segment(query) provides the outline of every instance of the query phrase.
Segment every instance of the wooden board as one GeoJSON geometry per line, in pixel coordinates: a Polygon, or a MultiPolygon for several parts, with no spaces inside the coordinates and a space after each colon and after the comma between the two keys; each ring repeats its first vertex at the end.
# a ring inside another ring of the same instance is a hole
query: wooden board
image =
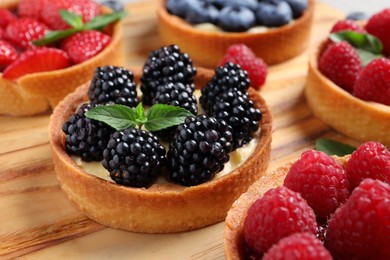
{"type": "MultiPolygon", "coordinates": [[[[83,258],[104,259],[224,259],[223,242],[223,222],[196,231],[162,235],[139,234],[111,229],[98,224],[82,215],[72,207],[61,190],[55,177],[48,140],[48,130],[49,114],[32,117],[0,117],[0,258],[43,259],[56,259],[60,258],[79,259],[83,258]]],[[[261,91],[273,113],[275,130],[273,136],[271,170],[298,156],[303,151],[312,147],[316,138],[325,137],[336,139],[356,146],[360,143],[339,134],[314,117],[304,101],[303,91],[306,79],[308,54],[306,53],[287,62],[270,68],[266,86],[261,91]]],[[[129,65],[142,65],[148,52],[160,46],[157,29],[155,9],[155,1],[143,1],[126,6],[129,14],[125,21],[124,40],[129,65]]],[[[342,13],[318,2],[316,9],[315,22],[312,34],[311,47],[315,46],[326,34],[335,20],[344,17],[342,13]]]]}

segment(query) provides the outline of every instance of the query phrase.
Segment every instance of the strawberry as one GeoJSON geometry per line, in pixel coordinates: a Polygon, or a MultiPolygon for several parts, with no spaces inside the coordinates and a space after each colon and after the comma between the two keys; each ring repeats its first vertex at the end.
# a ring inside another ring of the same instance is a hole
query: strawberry
{"type": "Polygon", "coordinates": [[[11,12],[7,9],[3,8],[0,8],[0,28],[1,28],[5,29],[9,23],[17,19],[17,17],[11,12]]]}
{"type": "Polygon", "coordinates": [[[357,97],[364,100],[378,102],[386,105],[390,105],[390,60],[385,58],[378,58],[370,62],[361,72],[358,78],[354,89],[353,94],[357,97]]]}
{"type": "Polygon", "coordinates": [[[17,60],[7,67],[3,74],[3,77],[9,79],[16,79],[26,74],[31,73],[39,72],[56,70],[65,68],[71,65],[68,54],[63,51],[59,49],[53,48],[41,47],[43,48],[30,49],[22,53],[17,60]]]}
{"type": "Polygon", "coordinates": [[[350,31],[354,31],[360,33],[367,33],[366,30],[357,23],[355,21],[349,20],[341,20],[337,22],[336,22],[333,27],[332,26],[331,33],[332,33],[349,30],[350,31]]]}
{"type": "Polygon", "coordinates": [[[256,89],[260,89],[264,84],[266,80],[267,72],[267,65],[262,59],[257,57],[250,48],[243,44],[238,44],[234,45],[231,45],[226,51],[222,61],[221,66],[228,62],[232,62],[241,66],[241,68],[247,71],[251,82],[251,86],[256,89]]]}
{"type": "Polygon", "coordinates": [[[390,56],[390,32],[389,34],[390,28],[390,8],[387,8],[376,14],[371,17],[368,21],[365,27],[368,33],[369,33],[377,37],[381,40],[384,49],[383,52],[386,56],[390,56]]]}
{"type": "Polygon", "coordinates": [[[33,18],[37,20],[41,20],[41,16],[43,7],[46,4],[47,0],[20,0],[18,6],[18,13],[20,17],[29,17],[33,18]]]}
{"type": "Polygon", "coordinates": [[[96,3],[92,1],[88,0],[51,0],[47,1],[43,8],[42,13],[42,20],[51,28],[56,30],[69,28],[70,26],[63,21],[60,15],[60,10],[64,9],[70,12],[74,13],[83,17],[84,24],[96,16],[100,15],[100,6],[96,3]]]}
{"type": "Polygon", "coordinates": [[[32,42],[33,40],[37,40],[42,38],[50,29],[44,24],[32,18],[22,18],[12,22],[7,26],[4,37],[8,41],[21,49],[35,48],[36,47],[32,42]]]}
{"type": "Polygon", "coordinates": [[[362,68],[362,63],[357,52],[349,43],[345,42],[340,42],[330,45],[324,52],[321,56],[319,60],[319,70],[328,78],[336,84],[344,89],[349,92],[352,92],[354,86],[358,76],[362,68]]]}
{"type": "Polygon", "coordinates": [[[0,71],[4,70],[4,69],[14,61],[16,60],[18,56],[18,52],[16,50],[12,45],[7,42],[3,40],[0,40],[0,71]]]}
{"type": "Polygon", "coordinates": [[[0,38],[1,40],[4,36],[4,29],[0,28],[0,38]]]}
{"type": "Polygon", "coordinates": [[[69,56],[73,63],[77,64],[85,61],[91,58],[97,54],[104,49],[107,44],[111,41],[111,37],[105,34],[98,31],[91,30],[89,31],[85,31],[77,33],[64,40],[60,48],[67,52],[69,56]]]}

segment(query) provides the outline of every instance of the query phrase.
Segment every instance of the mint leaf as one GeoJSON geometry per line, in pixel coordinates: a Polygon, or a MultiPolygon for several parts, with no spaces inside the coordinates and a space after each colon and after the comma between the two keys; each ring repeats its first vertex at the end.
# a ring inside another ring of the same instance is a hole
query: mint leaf
{"type": "Polygon", "coordinates": [[[128,14],[124,11],[119,12],[111,13],[99,16],[96,17],[92,19],[84,25],[84,30],[90,30],[94,29],[97,30],[101,29],[108,24],[116,21],[125,17],[128,14]]]}
{"type": "Polygon", "coordinates": [[[330,35],[330,39],[335,42],[347,41],[349,43],[354,47],[360,49],[376,54],[381,54],[383,49],[383,46],[380,40],[376,37],[370,34],[364,34],[352,31],[340,31],[342,32],[333,33],[330,35]]]}
{"type": "Polygon", "coordinates": [[[82,16],[80,16],[76,14],[63,9],[60,10],[60,15],[61,17],[67,24],[76,29],[81,30],[83,26],[82,16]]]}
{"type": "Polygon", "coordinates": [[[351,146],[334,140],[328,139],[322,138],[324,139],[317,139],[316,142],[316,150],[324,152],[329,155],[333,155],[342,156],[349,154],[350,154],[357,149],[356,148],[351,146]]]}
{"type": "Polygon", "coordinates": [[[86,117],[92,119],[106,123],[112,127],[117,130],[122,130],[127,128],[136,126],[137,116],[136,112],[132,108],[122,105],[108,105],[104,106],[98,106],[89,110],[85,114],[86,117]]]}
{"type": "Polygon", "coordinates": [[[372,53],[362,49],[358,49],[358,47],[356,50],[362,63],[363,67],[364,67],[374,59],[382,57],[382,55],[372,53]]]}
{"type": "Polygon", "coordinates": [[[55,31],[50,31],[45,34],[44,37],[38,40],[33,41],[33,44],[37,46],[41,46],[49,44],[68,37],[79,31],[78,29],[73,28],[71,29],[55,31]]]}
{"type": "Polygon", "coordinates": [[[145,111],[143,107],[142,102],[140,102],[137,106],[135,110],[137,117],[137,119],[136,120],[138,124],[142,125],[146,122],[147,118],[145,114],[145,111]]]}
{"type": "Polygon", "coordinates": [[[156,104],[149,109],[147,113],[147,117],[148,119],[145,124],[145,128],[151,131],[157,131],[163,129],[183,123],[186,117],[194,115],[187,110],[179,107],[171,106],[163,104],[156,104]]]}

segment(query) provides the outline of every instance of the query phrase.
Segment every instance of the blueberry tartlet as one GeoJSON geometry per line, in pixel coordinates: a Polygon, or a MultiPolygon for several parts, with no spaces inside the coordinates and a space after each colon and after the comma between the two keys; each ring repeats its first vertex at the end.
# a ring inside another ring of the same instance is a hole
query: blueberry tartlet
{"type": "Polygon", "coordinates": [[[159,29],[160,35],[164,44],[178,44],[186,52],[190,54],[196,65],[213,68],[220,64],[225,51],[231,44],[243,43],[252,49],[257,56],[262,58],[269,65],[276,64],[294,57],[304,51],[308,43],[314,10],[315,0],[301,1],[268,1],[258,2],[253,0],[239,1],[229,1],[207,0],[202,1],[192,0],[181,1],[173,0],[161,0],[158,9],[159,29]]]}
{"type": "MultiPolygon", "coordinates": [[[[200,104],[193,109],[197,101],[196,95],[203,95],[218,88],[210,82],[219,82],[220,75],[209,70],[193,67],[190,59],[175,69],[166,69],[156,66],[172,59],[189,59],[175,46],[168,46],[151,53],[143,68],[130,68],[128,80],[140,86],[138,104],[131,105],[138,115],[142,115],[143,99],[140,94],[145,90],[147,100],[150,103],[142,129],[132,126],[119,130],[113,126],[90,116],[95,111],[116,107],[123,109],[132,109],[116,103],[116,93],[130,93],[135,89],[134,85],[122,80],[99,83],[100,71],[111,74],[122,69],[111,66],[97,69],[92,83],[83,85],[63,100],[54,110],[50,124],[50,139],[57,176],[62,188],[70,200],[81,212],[98,222],[108,226],[129,231],[151,233],[165,233],[192,230],[222,221],[234,200],[265,172],[269,162],[272,125],[270,112],[264,100],[250,87],[246,72],[231,64],[220,70],[239,69],[236,73],[242,73],[247,76],[241,82],[236,78],[238,84],[242,84],[242,89],[234,88],[241,94],[225,95],[214,93],[222,100],[214,102],[224,103],[223,108],[235,103],[238,109],[229,116],[219,112],[220,108],[210,107],[212,112],[199,111],[200,104]],[[161,112],[153,112],[155,107],[185,110],[186,114],[177,126],[170,125],[163,129],[156,129],[154,123],[147,123],[150,117],[161,112]],[[102,103],[96,103],[96,97],[111,96],[102,103]],[[240,118],[245,118],[245,126],[239,132],[237,124],[243,124],[240,118]],[[182,78],[183,65],[188,74],[182,78]],[[150,77],[159,73],[161,77],[150,77]],[[245,105],[245,111],[239,110],[245,105]],[[99,84],[106,88],[100,89],[99,84]],[[160,53],[156,59],[156,52],[160,53]],[[167,82],[158,82],[163,79],[167,82]]],[[[169,67],[178,63],[170,63],[169,67]]]]}

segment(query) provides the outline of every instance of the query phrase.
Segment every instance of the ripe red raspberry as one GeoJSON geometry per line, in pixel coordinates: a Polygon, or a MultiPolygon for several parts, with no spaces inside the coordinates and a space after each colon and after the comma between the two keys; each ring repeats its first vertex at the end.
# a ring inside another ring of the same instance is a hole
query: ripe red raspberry
{"type": "Polygon", "coordinates": [[[361,145],[357,150],[353,152],[349,160],[346,168],[346,172],[349,178],[350,190],[352,190],[359,185],[360,182],[367,178],[378,179],[387,183],[390,184],[390,152],[384,145],[377,142],[368,142],[361,145]]]}
{"type": "Polygon", "coordinates": [[[384,48],[383,52],[386,56],[390,56],[390,32],[389,34],[390,28],[390,8],[387,8],[372,16],[368,21],[365,27],[368,33],[372,34],[380,39],[382,43],[384,48]]]}
{"type": "Polygon", "coordinates": [[[309,233],[296,233],[291,235],[280,240],[277,244],[273,245],[262,259],[263,260],[314,260],[312,259],[321,260],[329,260],[333,259],[329,252],[315,236],[309,233]]]}
{"type": "Polygon", "coordinates": [[[0,28],[5,29],[9,23],[15,20],[17,20],[17,17],[11,12],[7,9],[3,8],[0,8],[0,28]]]}
{"type": "Polygon", "coordinates": [[[284,186],[292,190],[300,193],[302,197],[306,200],[317,216],[325,218],[335,211],[339,206],[341,204],[345,202],[349,196],[348,183],[348,179],[344,169],[332,158],[326,154],[319,151],[309,150],[301,154],[301,158],[292,165],[284,181],[284,186]]]}
{"type": "Polygon", "coordinates": [[[323,74],[337,85],[349,92],[352,92],[355,83],[362,68],[362,63],[357,52],[349,43],[345,42],[340,42],[330,45],[324,52],[321,56],[319,60],[319,69],[323,74]]]}
{"type": "Polygon", "coordinates": [[[349,30],[352,31],[354,31],[360,33],[367,33],[366,30],[354,21],[350,20],[341,20],[334,24],[334,25],[331,30],[331,34],[332,33],[349,30]]]}
{"type": "Polygon", "coordinates": [[[43,6],[45,5],[48,0],[20,0],[18,6],[18,13],[20,17],[29,17],[34,18],[38,20],[42,19],[41,18],[43,6]]]}
{"type": "Polygon", "coordinates": [[[257,57],[250,48],[243,44],[237,44],[235,45],[231,45],[226,51],[222,61],[221,66],[228,62],[232,62],[241,66],[241,68],[247,71],[249,75],[251,82],[251,86],[256,89],[260,89],[264,84],[266,80],[267,72],[267,65],[262,59],[257,57]]]}
{"type": "Polygon", "coordinates": [[[357,80],[354,88],[353,95],[363,100],[372,101],[384,104],[390,106],[390,60],[385,58],[379,58],[371,61],[361,72],[357,80]]]}
{"type": "Polygon", "coordinates": [[[330,219],[325,242],[325,245],[335,258],[340,259],[390,259],[390,185],[378,180],[366,179],[353,191],[348,201],[336,211],[334,215],[330,219]]]}
{"type": "Polygon", "coordinates": [[[307,232],[315,234],[317,225],[314,213],[300,194],[293,191],[285,187],[279,187],[268,191],[249,208],[244,224],[243,230],[246,243],[253,251],[259,254],[267,251],[272,245],[276,243],[282,238],[297,232],[307,232]]]}
{"type": "Polygon", "coordinates": [[[17,51],[12,45],[7,42],[3,40],[0,40],[0,72],[2,71],[9,65],[17,59],[18,55],[19,55],[17,51]]]}

